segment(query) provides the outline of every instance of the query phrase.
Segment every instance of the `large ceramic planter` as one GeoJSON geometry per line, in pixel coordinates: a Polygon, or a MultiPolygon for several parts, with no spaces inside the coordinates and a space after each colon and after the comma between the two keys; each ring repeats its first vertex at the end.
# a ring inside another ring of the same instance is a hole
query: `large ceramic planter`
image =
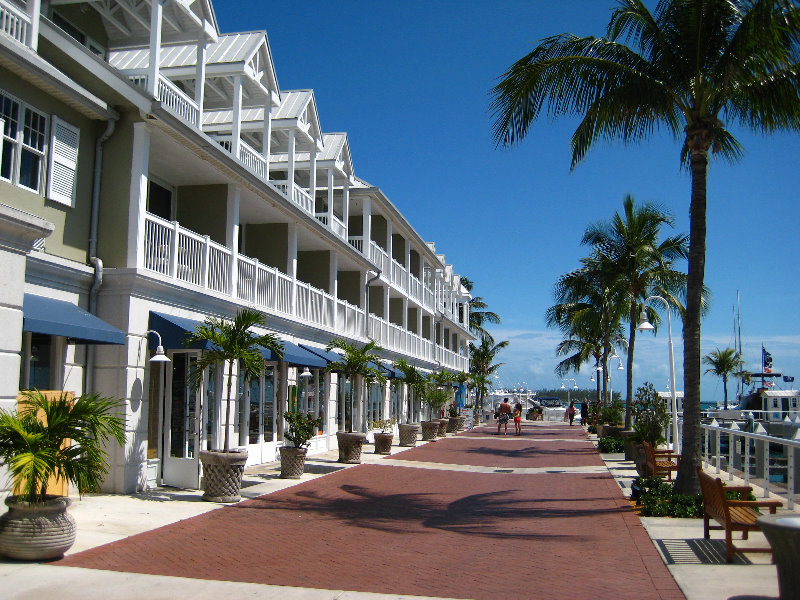
{"type": "Polygon", "coordinates": [[[393,438],[393,433],[374,433],[374,450],[375,454],[382,454],[386,455],[391,454],[391,449],[393,438]]]}
{"type": "Polygon", "coordinates": [[[291,446],[279,448],[281,463],[281,471],[280,478],[299,479],[304,473],[304,468],[307,450],[304,446],[299,448],[291,446]]]}
{"type": "Polygon", "coordinates": [[[16,496],[10,496],[4,500],[10,511],[0,516],[0,555],[17,560],[32,560],[39,561],[56,559],[62,557],[75,541],[77,528],[74,518],[66,511],[71,502],[67,497],[49,496],[44,503],[31,503],[19,501],[16,496]]]}
{"type": "Polygon", "coordinates": [[[366,434],[354,432],[337,432],[337,439],[339,451],[339,457],[338,462],[349,464],[361,464],[361,453],[364,442],[366,438],[366,434]]]}
{"type": "Polygon", "coordinates": [[[459,417],[457,416],[455,417],[448,417],[448,423],[446,429],[446,433],[455,433],[458,429],[459,421],[459,417]]]}
{"type": "Polygon", "coordinates": [[[466,416],[462,415],[460,415],[456,418],[458,419],[457,431],[463,431],[465,427],[466,420],[466,416]]]}
{"type": "Polygon", "coordinates": [[[399,424],[399,445],[405,447],[411,447],[416,446],[418,433],[421,427],[417,424],[399,424]]]}
{"type": "Polygon", "coordinates": [[[248,455],[247,451],[215,451],[203,450],[198,454],[203,466],[204,480],[204,493],[202,497],[205,501],[224,503],[238,502],[241,498],[240,494],[243,474],[248,455]]]}
{"type": "Polygon", "coordinates": [[[448,430],[447,428],[449,423],[449,418],[442,418],[438,420],[439,424],[439,428],[437,433],[438,437],[445,437],[448,430]]]}
{"type": "Polygon", "coordinates": [[[440,425],[439,419],[432,421],[424,421],[421,423],[422,435],[422,441],[433,441],[437,438],[440,425]]]}
{"type": "Polygon", "coordinates": [[[789,515],[766,515],[758,517],[756,522],[759,525],[773,550],[774,561],[777,568],[780,599],[796,598],[800,585],[800,517],[791,514],[789,515]]]}

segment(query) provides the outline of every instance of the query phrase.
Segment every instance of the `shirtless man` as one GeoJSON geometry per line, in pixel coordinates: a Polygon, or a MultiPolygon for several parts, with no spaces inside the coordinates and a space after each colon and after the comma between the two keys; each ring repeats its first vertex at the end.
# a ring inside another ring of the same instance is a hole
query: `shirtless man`
{"type": "Polygon", "coordinates": [[[500,435],[501,426],[504,426],[504,430],[503,435],[507,435],[508,424],[512,412],[512,408],[507,398],[505,398],[498,408],[498,429],[497,434],[500,435]]]}

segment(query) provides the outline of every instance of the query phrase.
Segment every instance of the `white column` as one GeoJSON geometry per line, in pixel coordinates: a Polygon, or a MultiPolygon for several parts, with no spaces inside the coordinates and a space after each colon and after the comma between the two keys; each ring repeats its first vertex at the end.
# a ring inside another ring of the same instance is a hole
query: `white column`
{"type": "Polygon", "coordinates": [[[149,60],[147,90],[152,97],[157,97],[158,79],[160,64],[161,38],[161,31],[163,12],[163,0],[152,0],[151,5],[150,34],[149,60]]]}
{"type": "Polygon", "coordinates": [[[288,226],[288,241],[287,264],[287,274],[291,279],[291,314],[296,315],[297,290],[296,286],[297,276],[297,223],[290,223],[288,226]]]}
{"type": "Polygon", "coordinates": [[[334,299],[333,314],[333,328],[338,331],[338,312],[337,308],[338,292],[338,254],[334,252],[330,252],[329,269],[329,286],[328,291],[334,299]]]}
{"type": "Polygon", "coordinates": [[[364,244],[363,248],[364,254],[367,258],[371,258],[371,250],[370,246],[371,240],[371,209],[372,203],[371,198],[367,197],[364,200],[362,210],[363,225],[362,227],[364,240],[364,244]]]}
{"type": "Polygon", "coordinates": [[[293,196],[295,169],[295,141],[296,133],[294,129],[290,129],[288,137],[288,171],[287,180],[288,178],[287,195],[288,199],[292,202],[293,196]]]}
{"type": "Polygon", "coordinates": [[[390,320],[390,305],[389,286],[385,287],[381,286],[380,288],[383,296],[383,318],[388,324],[390,320]]]}
{"type": "Polygon", "coordinates": [[[202,130],[203,115],[204,109],[204,88],[206,72],[206,41],[204,32],[201,30],[200,37],[197,43],[196,56],[195,94],[194,92],[195,101],[198,107],[198,120],[196,124],[198,129],[202,130]]]}
{"type": "Polygon", "coordinates": [[[402,317],[402,325],[405,330],[408,330],[408,304],[409,304],[407,296],[403,296],[402,301],[403,306],[402,308],[403,312],[402,317]]]}
{"type": "Polygon", "coordinates": [[[127,260],[127,267],[142,267],[144,263],[144,243],[145,217],[148,188],[148,174],[150,139],[150,133],[145,122],[133,123],[133,134],[131,172],[128,213],[127,260]]]}
{"type": "Polygon", "coordinates": [[[238,297],[237,283],[238,271],[239,216],[240,204],[240,191],[238,187],[234,185],[228,185],[227,194],[227,203],[226,246],[231,248],[230,281],[230,294],[234,297],[238,297]]]}
{"type": "Polygon", "coordinates": [[[312,199],[314,207],[313,209],[316,214],[316,200],[317,178],[317,170],[316,166],[317,158],[317,153],[316,144],[310,151],[310,152],[309,193],[312,199]]]}
{"type": "MultiPolygon", "coordinates": [[[[393,233],[393,222],[387,219],[386,245],[386,249],[390,259],[394,258],[393,257],[393,241],[392,237],[393,233]]],[[[391,278],[391,274],[386,274],[387,278],[391,278]]],[[[390,261],[391,266],[391,260],[390,261]]]]}
{"type": "Polygon", "coordinates": [[[327,202],[328,206],[327,207],[328,226],[331,230],[334,222],[332,221],[333,215],[334,189],[334,172],[333,168],[327,168],[327,188],[328,192],[327,197],[328,198],[327,202]]]}
{"type": "Polygon", "coordinates": [[[26,41],[28,46],[35,52],[38,50],[38,43],[40,19],[41,7],[41,0],[27,0],[27,15],[29,16],[31,24],[28,30],[28,38],[26,41]]]}
{"type": "Polygon", "coordinates": [[[348,238],[349,222],[349,180],[346,180],[343,185],[343,221],[345,229],[345,238],[348,238]]]}
{"type": "Polygon", "coordinates": [[[262,156],[267,162],[267,167],[266,171],[268,180],[269,171],[268,166],[270,154],[271,134],[271,102],[268,97],[264,109],[262,150],[262,156]]]}
{"type": "Polygon", "coordinates": [[[238,160],[241,143],[241,119],[242,97],[242,79],[241,75],[235,75],[233,83],[233,89],[232,142],[231,152],[238,160]]]}

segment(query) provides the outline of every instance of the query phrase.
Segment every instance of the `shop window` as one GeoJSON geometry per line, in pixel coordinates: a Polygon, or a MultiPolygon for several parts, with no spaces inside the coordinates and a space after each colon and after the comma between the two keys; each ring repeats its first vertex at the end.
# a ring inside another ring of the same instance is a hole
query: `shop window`
{"type": "Polygon", "coordinates": [[[59,390],[62,386],[62,375],[64,366],[63,347],[64,349],[63,339],[48,335],[24,332],[23,337],[19,389],[24,390],[36,389],[45,390],[59,390]]]}

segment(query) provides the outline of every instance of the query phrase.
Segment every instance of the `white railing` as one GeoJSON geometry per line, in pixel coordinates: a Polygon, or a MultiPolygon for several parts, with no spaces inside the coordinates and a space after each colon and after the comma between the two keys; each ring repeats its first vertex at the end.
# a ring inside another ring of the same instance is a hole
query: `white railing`
{"type": "Polygon", "coordinates": [[[363,236],[349,236],[348,240],[349,244],[353,247],[358,251],[363,254],[364,240],[363,236]]]}
{"type": "Polygon", "coordinates": [[[305,212],[310,215],[314,216],[314,204],[313,200],[308,192],[301,188],[294,182],[292,184],[292,191],[291,196],[288,192],[288,180],[269,181],[270,183],[280,191],[291,201],[301,208],[305,212]]]}
{"type": "Polygon", "coordinates": [[[398,261],[391,257],[390,265],[391,263],[391,282],[400,289],[405,291],[407,287],[406,275],[407,273],[405,268],[398,261]]]}
{"type": "Polygon", "coordinates": [[[381,271],[383,275],[387,280],[391,277],[390,266],[390,258],[387,252],[374,241],[370,240],[370,255],[369,257],[372,261],[381,271]]]}
{"type": "Polygon", "coordinates": [[[442,347],[438,346],[436,348],[436,360],[440,362],[443,366],[460,371],[468,371],[468,361],[467,357],[462,356],[442,347]]]}
{"type": "Polygon", "coordinates": [[[335,299],[330,295],[305,283],[297,282],[296,286],[297,302],[297,317],[304,321],[330,328],[334,328],[334,315],[335,299]]]}
{"type": "Polygon", "coordinates": [[[337,299],[336,304],[336,330],[344,333],[352,337],[360,337],[364,335],[364,312],[359,308],[341,299],[337,299]]]}
{"type": "Polygon", "coordinates": [[[31,41],[29,38],[29,32],[31,28],[31,21],[28,15],[11,4],[4,1],[0,1],[0,31],[26,46],[31,47],[31,41]]]}
{"type": "Polygon", "coordinates": [[[433,342],[399,326],[374,315],[370,314],[369,321],[368,336],[385,349],[402,353],[432,362],[436,361],[436,355],[433,342]]]}
{"type": "MultiPolygon", "coordinates": [[[[702,424],[703,436],[704,462],[709,466],[715,467],[718,474],[725,470],[730,481],[734,476],[734,471],[741,473],[745,483],[749,483],[752,476],[760,481],[764,496],[768,498],[771,484],[771,475],[786,475],[786,491],[789,510],[794,506],[797,479],[800,475],[800,461],[797,456],[800,451],[800,439],[786,439],[768,435],[762,426],[759,432],[751,433],[740,430],[735,423],[728,427],[718,426],[713,423],[708,425],[702,424]],[[722,446],[723,438],[727,444],[727,453],[722,446]]],[[[794,423],[788,421],[784,426],[787,433],[793,430],[795,438],[799,437],[794,423]]]]}
{"type": "Polygon", "coordinates": [[[422,285],[419,279],[412,274],[410,272],[408,275],[408,287],[407,292],[410,297],[422,303],[423,299],[422,290],[422,285]]]}
{"type": "Polygon", "coordinates": [[[157,96],[158,100],[171,112],[188,124],[196,126],[198,122],[199,109],[195,101],[182,91],[169,80],[159,73],[157,96]]]}
{"type": "Polygon", "coordinates": [[[332,218],[332,223],[330,227],[332,232],[343,240],[347,240],[347,227],[345,223],[334,214],[332,218]]]}
{"type": "Polygon", "coordinates": [[[423,292],[423,306],[429,309],[433,310],[435,307],[435,299],[434,292],[428,287],[424,287],[423,292]]]}
{"type": "Polygon", "coordinates": [[[268,160],[252,148],[242,140],[240,140],[239,159],[245,166],[255,174],[264,179],[268,179],[268,160]]]}

